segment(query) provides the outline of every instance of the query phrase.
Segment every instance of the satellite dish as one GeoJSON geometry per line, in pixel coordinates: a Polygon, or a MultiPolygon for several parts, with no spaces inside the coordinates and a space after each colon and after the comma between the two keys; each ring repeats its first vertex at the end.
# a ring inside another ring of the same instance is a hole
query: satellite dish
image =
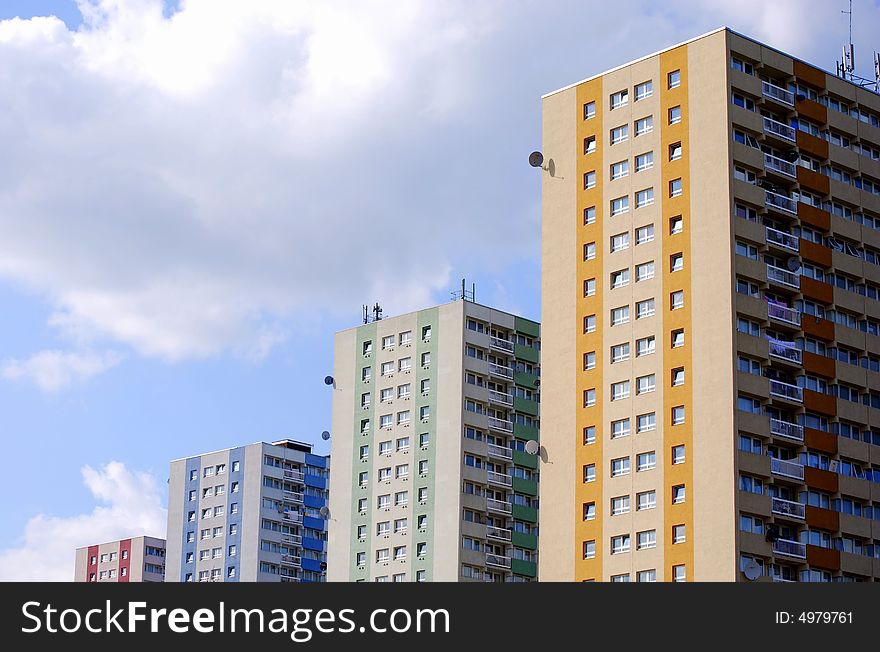
{"type": "Polygon", "coordinates": [[[331,437],[330,432],[325,430],[321,434],[321,438],[325,441],[329,440],[331,437]]]}
{"type": "Polygon", "coordinates": [[[745,565],[743,569],[743,573],[746,578],[750,581],[756,581],[761,575],[761,568],[759,564],[753,560],[749,560],[745,565]]]}
{"type": "Polygon", "coordinates": [[[326,506],[322,506],[319,510],[319,514],[321,517],[326,519],[329,516],[330,512],[328,507],[326,506]]]}
{"type": "Polygon", "coordinates": [[[324,384],[330,386],[334,385],[335,381],[333,377],[329,375],[324,378],[324,384]]]}
{"type": "Polygon", "coordinates": [[[799,101],[803,101],[807,99],[806,95],[804,94],[798,93],[796,96],[796,100],[799,101]]]}
{"type": "Polygon", "coordinates": [[[793,256],[786,259],[786,267],[789,271],[794,272],[798,271],[801,266],[800,258],[793,256]]]}
{"type": "Polygon", "coordinates": [[[800,157],[798,152],[794,150],[789,150],[785,155],[785,159],[789,162],[794,163],[798,161],[800,157]]]}
{"type": "Polygon", "coordinates": [[[528,440],[525,445],[525,452],[531,455],[535,455],[540,451],[540,446],[538,442],[534,440],[528,440]]]}
{"type": "Polygon", "coordinates": [[[543,154],[539,151],[535,151],[530,154],[528,158],[530,166],[537,168],[542,167],[544,159],[543,154]]]}

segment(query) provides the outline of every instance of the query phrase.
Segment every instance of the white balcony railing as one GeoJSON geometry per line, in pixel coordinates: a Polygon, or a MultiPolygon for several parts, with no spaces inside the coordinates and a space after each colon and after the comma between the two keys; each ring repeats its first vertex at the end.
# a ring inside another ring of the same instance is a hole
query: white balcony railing
{"type": "Polygon", "coordinates": [[[511,566],[511,561],[510,557],[488,553],[486,555],[486,565],[489,566],[502,568],[509,569],[511,566]]]}
{"type": "Polygon", "coordinates": [[[486,532],[487,538],[503,541],[511,541],[512,537],[512,530],[486,525],[486,532]]]}
{"type": "Polygon", "coordinates": [[[492,336],[490,336],[490,347],[498,349],[507,352],[514,352],[514,344],[507,340],[492,336]]]}
{"type": "Polygon", "coordinates": [[[498,404],[509,406],[513,405],[514,400],[512,395],[494,390],[489,390],[488,394],[489,396],[489,401],[498,404]]]}
{"type": "Polygon", "coordinates": [[[802,352],[797,347],[794,342],[788,342],[771,338],[768,338],[769,348],[769,355],[775,358],[784,360],[791,363],[799,365],[802,364],[802,352]]]}
{"type": "Polygon", "coordinates": [[[512,513],[512,507],[510,503],[505,501],[500,501],[495,499],[487,498],[487,507],[488,511],[490,511],[504,514],[508,514],[512,513]]]}
{"type": "Polygon", "coordinates": [[[301,512],[293,511],[284,511],[282,514],[282,519],[289,522],[297,523],[301,523],[303,520],[303,515],[301,512]]]}
{"type": "Polygon", "coordinates": [[[503,459],[508,460],[512,459],[513,455],[511,449],[493,444],[488,444],[488,453],[490,457],[494,457],[498,459],[503,459]]]}
{"type": "Polygon", "coordinates": [[[302,537],[299,535],[282,535],[281,542],[288,545],[300,546],[302,543],[302,537]]]}
{"type": "Polygon", "coordinates": [[[798,386],[775,380],[769,379],[769,392],[771,395],[797,402],[803,402],[803,390],[798,386]]]}
{"type": "Polygon", "coordinates": [[[768,117],[764,117],[764,131],[765,133],[777,136],[782,139],[792,142],[796,142],[796,130],[792,127],[768,117]]]}
{"type": "Polygon", "coordinates": [[[302,493],[284,490],[283,493],[283,500],[286,502],[291,502],[297,504],[302,504],[304,501],[304,494],[302,493]]]}
{"type": "Polygon", "coordinates": [[[791,214],[797,215],[797,201],[787,196],[767,190],[765,193],[765,204],[791,214]]]}
{"type": "Polygon", "coordinates": [[[778,539],[773,542],[773,550],[775,553],[801,559],[806,559],[806,545],[800,542],[784,539],[778,539]]]}
{"type": "Polygon", "coordinates": [[[800,480],[804,480],[804,466],[795,462],[775,458],[771,458],[771,473],[777,475],[800,480]]]}
{"type": "Polygon", "coordinates": [[[512,485],[512,478],[508,475],[492,471],[487,471],[489,483],[498,485],[508,487],[512,485]]]}
{"type": "Polygon", "coordinates": [[[768,303],[768,315],[770,319],[796,326],[801,326],[801,313],[789,307],[773,303],[768,303]]]}
{"type": "Polygon", "coordinates": [[[800,289],[800,276],[788,270],[767,264],[767,277],[768,281],[774,283],[795,289],[800,289]]]}
{"type": "Polygon", "coordinates": [[[767,97],[788,106],[794,106],[794,94],[788,90],[766,81],[762,81],[762,94],[767,97]]]}
{"type": "Polygon", "coordinates": [[[304,476],[303,472],[294,470],[285,469],[283,472],[284,478],[286,480],[302,483],[304,480],[304,476]]]}
{"type": "Polygon", "coordinates": [[[508,379],[513,379],[513,369],[509,367],[504,366],[493,363],[488,363],[488,370],[489,374],[508,379]]]}
{"type": "Polygon", "coordinates": [[[804,431],[801,425],[773,418],[770,418],[770,430],[771,434],[798,441],[804,441],[804,431]]]}
{"type": "Polygon", "coordinates": [[[281,557],[281,565],[287,565],[297,567],[301,566],[301,556],[283,554],[281,557]]]}
{"type": "Polygon", "coordinates": [[[488,417],[488,424],[490,429],[497,430],[505,432],[512,432],[513,428],[513,422],[493,417],[488,417]]]}
{"type": "Polygon", "coordinates": [[[796,178],[796,166],[793,164],[781,158],[765,153],[764,158],[764,166],[766,170],[771,170],[792,178],[796,178]]]}
{"type": "Polygon", "coordinates": [[[771,500],[771,512],[775,514],[786,516],[793,518],[801,519],[805,519],[805,505],[802,503],[774,497],[771,500]]]}
{"type": "Polygon", "coordinates": [[[771,227],[766,227],[766,242],[774,244],[794,252],[799,252],[799,239],[795,236],[778,230],[771,227]]]}
{"type": "Polygon", "coordinates": [[[301,578],[295,576],[285,575],[279,575],[279,578],[281,582],[300,582],[301,578]]]}

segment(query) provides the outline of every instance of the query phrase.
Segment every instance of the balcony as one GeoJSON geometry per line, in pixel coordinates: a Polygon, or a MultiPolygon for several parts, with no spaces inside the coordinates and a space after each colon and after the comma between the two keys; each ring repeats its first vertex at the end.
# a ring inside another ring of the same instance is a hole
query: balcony
{"type": "Polygon", "coordinates": [[[493,417],[488,417],[488,425],[490,429],[509,433],[513,431],[513,422],[493,417]]]}
{"type": "Polygon", "coordinates": [[[773,244],[796,253],[799,251],[799,239],[793,235],[778,230],[770,227],[766,227],[766,234],[765,239],[768,244],[773,244]]]}
{"type": "Polygon", "coordinates": [[[766,81],[762,81],[762,92],[763,96],[790,107],[794,107],[794,95],[791,91],[766,81]]]}
{"type": "Polygon", "coordinates": [[[488,444],[488,455],[497,459],[501,459],[508,460],[512,459],[513,454],[511,449],[493,444],[488,444]]]}
{"type": "Polygon", "coordinates": [[[770,357],[779,359],[792,364],[798,365],[802,365],[802,352],[797,347],[794,342],[788,342],[771,338],[768,338],[769,348],[769,353],[770,357]]]}
{"type": "Polygon", "coordinates": [[[767,276],[768,282],[783,286],[789,288],[796,289],[800,289],[800,276],[787,270],[767,264],[767,276]]]}
{"type": "Polygon", "coordinates": [[[787,438],[796,441],[802,442],[804,439],[804,431],[801,425],[773,418],[770,418],[770,431],[773,435],[787,438]]]}
{"type": "Polygon", "coordinates": [[[487,511],[508,515],[512,513],[512,507],[510,503],[505,501],[500,501],[495,499],[487,498],[487,511]]]}
{"type": "Polygon", "coordinates": [[[304,483],[304,475],[301,471],[285,469],[283,472],[284,479],[287,480],[298,483],[304,483]]]}
{"type": "Polygon", "coordinates": [[[301,512],[291,511],[283,511],[282,514],[282,519],[287,522],[298,523],[302,523],[303,519],[303,515],[301,512]]]}
{"type": "Polygon", "coordinates": [[[772,548],[774,553],[800,559],[806,559],[806,545],[800,542],[784,539],[777,539],[773,544],[772,548]]]}
{"type": "Polygon", "coordinates": [[[486,555],[486,566],[507,569],[511,568],[511,561],[510,557],[488,553],[486,555]]]}
{"type": "Polygon", "coordinates": [[[804,466],[798,463],[792,462],[787,460],[783,460],[775,458],[771,458],[771,473],[775,475],[781,476],[798,480],[804,480],[804,466]]]}
{"type": "Polygon", "coordinates": [[[303,504],[304,500],[304,496],[303,493],[296,492],[284,490],[283,493],[283,498],[284,502],[288,502],[296,504],[303,504]]]}
{"type": "Polygon", "coordinates": [[[300,582],[301,580],[299,577],[286,575],[280,575],[279,578],[281,582],[300,582]]]}
{"type": "Polygon", "coordinates": [[[486,528],[486,534],[487,538],[506,542],[510,542],[512,538],[512,534],[511,530],[487,525],[486,528]]]}
{"type": "Polygon", "coordinates": [[[294,555],[282,554],[280,562],[282,566],[301,567],[301,557],[294,555]]]}
{"type": "Polygon", "coordinates": [[[769,391],[770,395],[796,402],[803,403],[803,390],[798,386],[770,379],[769,382],[769,391]]]}
{"type": "Polygon", "coordinates": [[[512,353],[514,350],[514,344],[510,341],[499,338],[498,337],[490,336],[490,347],[499,350],[503,351],[507,353],[512,353]]]}
{"type": "Polygon", "coordinates": [[[513,369],[509,367],[504,366],[493,363],[488,363],[488,373],[495,376],[509,380],[513,380],[513,369]]]}
{"type": "Polygon", "coordinates": [[[778,173],[779,174],[794,179],[796,178],[796,166],[788,161],[766,153],[764,155],[764,166],[766,171],[778,173]]]}
{"type": "Polygon", "coordinates": [[[768,303],[768,315],[771,320],[784,323],[793,326],[800,327],[801,323],[801,313],[789,307],[774,303],[768,303]]]}
{"type": "Polygon", "coordinates": [[[489,390],[488,394],[489,402],[506,406],[512,406],[514,401],[512,395],[494,390],[489,390]]]}
{"type": "Polygon", "coordinates": [[[771,512],[775,514],[797,519],[805,519],[805,505],[801,503],[773,497],[771,500],[771,512]]]}
{"type": "Polygon", "coordinates": [[[767,190],[765,193],[765,205],[793,215],[797,215],[797,202],[789,197],[784,195],[767,190]]]}
{"type": "Polygon", "coordinates": [[[288,545],[301,546],[302,542],[302,537],[299,535],[281,535],[281,543],[288,545]]]}
{"type": "Polygon", "coordinates": [[[487,471],[488,477],[488,482],[491,484],[507,487],[509,487],[512,485],[512,481],[511,477],[505,474],[500,473],[492,471],[487,471]]]}
{"type": "Polygon", "coordinates": [[[796,143],[796,130],[792,127],[768,117],[764,117],[764,130],[765,134],[777,137],[781,139],[792,143],[796,143]]]}

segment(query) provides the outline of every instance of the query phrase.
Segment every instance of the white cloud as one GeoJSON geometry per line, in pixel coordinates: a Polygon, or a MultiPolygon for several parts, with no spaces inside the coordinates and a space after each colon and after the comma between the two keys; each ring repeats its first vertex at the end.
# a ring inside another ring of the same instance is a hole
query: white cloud
{"type": "Polygon", "coordinates": [[[39,514],[28,521],[18,546],[0,550],[0,581],[73,581],[76,548],[128,537],[145,535],[163,537],[166,529],[166,512],[162,505],[162,497],[157,479],[150,474],[131,471],[121,462],[110,462],[97,470],[87,466],[81,469],[84,483],[98,503],[91,512],[68,517],[39,514]]]}
{"type": "Polygon", "coordinates": [[[112,351],[102,353],[86,352],[66,352],[55,350],[40,351],[26,360],[8,360],[0,366],[0,376],[8,380],[32,381],[44,391],[54,393],[107,371],[121,362],[123,356],[119,353],[112,351]]]}

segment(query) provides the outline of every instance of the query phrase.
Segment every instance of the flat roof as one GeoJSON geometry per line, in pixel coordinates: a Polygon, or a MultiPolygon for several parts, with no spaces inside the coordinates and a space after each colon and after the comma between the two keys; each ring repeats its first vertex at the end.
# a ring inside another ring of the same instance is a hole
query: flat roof
{"type": "MultiPolygon", "coordinates": [[[[308,443],[290,439],[281,439],[273,442],[261,441],[252,442],[248,444],[239,445],[196,454],[178,458],[172,459],[170,463],[209,455],[228,451],[239,448],[243,448],[254,445],[261,444],[289,448],[292,450],[298,450],[298,449],[285,445],[289,443],[303,445],[313,449],[314,445],[308,443]]],[[[329,457],[329,455],[321,455],[314,453],[309,453],[322,457],[329,457]]]]}

